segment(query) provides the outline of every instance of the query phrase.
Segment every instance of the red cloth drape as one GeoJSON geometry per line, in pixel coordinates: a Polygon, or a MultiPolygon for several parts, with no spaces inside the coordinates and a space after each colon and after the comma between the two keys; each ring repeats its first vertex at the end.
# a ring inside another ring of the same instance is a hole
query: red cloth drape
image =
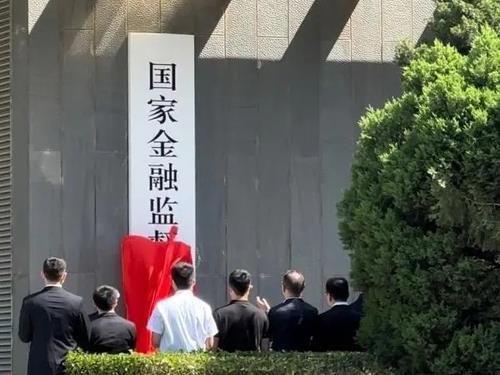
{"type": "Polygon", "coordinates": [[[122,242],[122,273],[125,305],[128,319],[136,324],[137,336],[136,351],[146,353],[153,351],[151,344],[151,333],[146,328],[148,320],[157,302],[174,293],[171,278],[171,269],[173,265],[180,261],[192,263],[191,250],[189,245],[175,240],[177,232],[177,227],[172,227],[167,242],[155,242],[145,237],[131,235],[125,236],[122,242]]]}

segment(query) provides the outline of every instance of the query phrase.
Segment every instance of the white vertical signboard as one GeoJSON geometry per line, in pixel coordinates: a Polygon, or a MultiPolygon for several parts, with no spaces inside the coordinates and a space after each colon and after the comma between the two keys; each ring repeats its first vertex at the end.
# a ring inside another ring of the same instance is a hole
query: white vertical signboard
{"type": "Polygon", "coordinates": [[[194,259],[194,252],[196,248],[195,149],[194,60],[194,37],[187,35],[141,33],[129,33],[128,56],[128,70],[129,126],[128,130],[129,152],[129,233],[148,237],[157,241],[166,241],[166,236],[172,226],[176,224],[179,228],[179,239],[191,245],[194,259]]]}

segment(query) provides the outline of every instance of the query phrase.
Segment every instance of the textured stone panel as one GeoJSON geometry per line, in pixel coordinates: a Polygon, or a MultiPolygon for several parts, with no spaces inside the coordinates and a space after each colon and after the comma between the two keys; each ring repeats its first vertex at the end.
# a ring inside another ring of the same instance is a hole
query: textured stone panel
{"type": "Polygon", "coordinates": [[[62,82],[62,169],[63,184],[62,197],[62,228],[63,246],[68,263],[73,264],[73,272],[89,272],[95,269],[95,195],[93,151],[95,146],[94,83],[95,75],[93,50],[93,30],[68,30],[63,33],[63,48],[64,52],[62,82]]]}
{"type": "Polygon", "coordinates": [[[382,17],[383,23],[382,27],[383,33],[383,41],[397,41],[404,38],[411,39],[412,35],[412,0],[384,0],[382,3],[382,17]]]}
{"type": "Polygon", "coordinates": [[[59,2],[62,9],[62,17],[63,25],[65,29],[87,29],[89,30],[94,28],[94,6],[95,0],[65,0],[59,2]]]}
{"type": "Polygon", "coordinates": [[[128,0],[127,23],[127,30],[130,32],[160,32],[160,0],[128,0]]]}
{"type": "Polygon", "coordinates": [[[304,292],[304,298],[316,306],[321,305],[323,293],[322,268],[322,251],[320,178],[320,162],[318,157],[295,157],[292,160],[291,183],[291,267],[304,273],[307,287],[304,292]]]}
{"type": "Polygon", "coordinates": [[[225,33],[225,18],[224,13],[228,4],[229,4],[230,0],[215,0],[207,1],[191,0],[194,1],[195,15],[195,27],[196,35],[210,36],[215,35],[223,36],[225,33]]]}
{"type": "Polygon", "coordinates": [[[227,90],[228,95],[225,98],[231,106],[249,108],[257,107],[259,99],[257,94],[258,78],[258,63],[255,59],[246,60],[232,59],[227,61],[227,90]]]}
{"type": "Polygon", "coordinates": [[[383,62],[386,63],[392,63],[394,60],[396,48],[399,43],[399,41],[384,41],[383,44],[383,62]]]}
{"type": "Polygon", "coordinates": [[[352,39],[352,57],[353,61],[381,61],[381,50],[382,46],[381,42],[381,0],[360,0],[357,5],[352,15],[351,21],[352,39]]]}
{"type": "MultiPolygon", "coordinates": [[[[256,146],[257,116],[257,110],[253,108],[238,108],[230,111],[228,119],[227,135],[228,149],[226,182],[227,186],[227,211],[226,226],[227,256],[226,260],[228,273],[237,268],[245,268],[254,276],[258,274],[259,255],[257,237],[257,215],[258,199],[256,146]]],[[[258,291],[258,279],[254,279],[254,286],[258,291]]]]}
{"type": "Polygon", "coordinates": [[[104,1],[97,1],[95,4],[95,48],[97,56],[104,56],[104,55],[113,57],[121,47],[126,37],[127,5],[127,0],[108,0],[104,1]]]}
{"type": "Polygon", "coordinates": [[[258,36],[275,37],[283,37],[288,38],[288,0],[258,0],[257,4],[258,10],[257,16],[258,18],[258,36]]]}
{"type": "Polygon", "coordinates": [[[277,61],[281,60],[285,53],[288,47],[288,38],[261,37],[258,37],[258,56],[259,60],[264,60],[277,61]]]}
{"type": "Polygon", "coordinates": [[[55,2],[52,1],[52,5],[50,0],[33,0],[28,2],[28,13],[27,17],[29,34],[32,31],[36,24],[40,25],[43,21],[39,23],[40,19],[45,12],[50,13],[50,8],[55,9],[55,2]]]}
{"type": "Polygon", "coordinates": [[[289,0],[289,40],[292,41],[299,28],[306,18],[316,0],[289,0]]]}
{"type": "Polygon", "coordinates": [[[257,42],[256,29],[257,25],[256,0],[234,0],[230,2],[226,11],[226,55],[228,58],[253,59],[257,57],[257,42]]]}
{"type": "MultiPolygon", "coordinates": [[[[350,62],[352,53],[351,48],[351,40],[345,40],[339,39],[328,54],[326,60],[328,62],[350,62]]],[[[326,44],[329,46],[329,43],[326,44]]],[[[321,47],[324,48],[326,47],[321,47]]]]}
{"type": "MultiPolygon", "coordinates": [[[[127,156],[123,154],[108,152],[99,152],[94,155],[95,161],[95,188],[96,222],[96,241],[97,257],[99,260],[102,254],[118,254],[122,236],[126,234],[128,229],[128,206],[127,183],[127,156]]],[[[102,272],[106,272],[104,268],[102,272]]]]}
{"type": "Polygon", "coordinates": [[[258,95],[260,99],[258,117],[258,152],[257,159],[258,181],[258,203],[257,222],[260,259],[259,268],[259,277],[260,283],[258,292],[266,297],[270,301],[277,303],[282,299],[281,290],[281,276],[290,266],[290,204],[291,198],[289,182],[290,170],[290,116],[289,84],[286,73],[279,62],[264,62],[259,72],[259,82],[258,95]]]}
{"type": "Polygon", "coordinates": [[[415,42],[419,40],[429,23],[432,18],[435,7],[435,4],[433,0],[413,0],[413,39],[415,42]]]}
{"type": "Polygon", "coordinates": [[[55,2],[51,2],[45,5],[43,1],[30,3],[30,12],[39,11],[36,24],[34,24],[30,35],[28,49],[28,83],[31,107],[29,112],[30,128],[30,143],[33,149],[40,150],[60,150],[60,98],[61,62],[60,57],[61,35],[59,31],[60,23],[58,16],[59,12],[55,2]],[[45,6],[41,9],[37,8],[45,6]]]}
{"type": "Polygon", "coordinates": [[[194,34],[195,30],[195,7],[193,3],[197,0],[161,0],[161,32],[188,34],[194,34]]]}
{"type": "Polygon", "coordinates": [[[104,2],[96,2],[96,25],[95,38],[96,60],[95,100],[96,110],[96,150],[109,151],[124,152],[126,148],[127,124],[127,65],[126,26],[126,0],[113,0],[104,2]]]}
{"type": "Polygon", "coordinates": [[[58,151],[31,151],[30,158],[31,173],[29,198],[30,204],[30,208],[29,229],[30,245],[35,247],[31,249],[29,258],[30,270],[30,274],[35,276],[33,283],[30,282],[32,291],[41,284],[39,273],[43,260],[50,256],[58,256],[63,257],[64,253],[62,243],[62,209],[61,205],[62,183],[62,172],[61,153],[58,151]]]}
{"type": "Polygon", "coordinates": [[[227,71],[226,61],[222,59],[198,59],[196,65],[196,170],[197,241],[197,276],[200,283],[200,292],[213,306],[222,304],[227,298],[225,283],[227,254],[226,239],[226,199],[227,195],[226,180],[227,142],[226,121],[228,104],[226,99],[227,71]],[[214,281],[218,287],[211,287],[210,284],[204,285],[204,281],[214,281]]]}
{"type": "Polygon", "coordinates": [[[92,294],[96,286],[96,280],[94,272],[85,273],[79,272],[75,272],[72,267],[71,263],[68,263],[68,276],[64,286],[69,291],[82,297],[83,297],[84,307],[87,313],[91,313],[96,311],[95,307],[92,301],[92,294]]]}
{"type": "Polygon", "coordinates": [[[211,35],[210,37],[198,36],[195,38],[196,56],[201,59],[221,59],[225,58],[225,40],[224,36],[216,35],[211,35]]]}

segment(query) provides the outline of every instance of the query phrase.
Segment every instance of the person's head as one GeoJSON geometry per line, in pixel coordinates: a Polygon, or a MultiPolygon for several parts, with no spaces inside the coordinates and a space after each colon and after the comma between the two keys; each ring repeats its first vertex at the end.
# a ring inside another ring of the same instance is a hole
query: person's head
{"type": "Polygon", "coordinates": [[[42,276],[46,283],[61,283],[61,284],[65,281],[67,273],[66,272],[66,262],[62,259],[54,257],[48,257],[43,263],[42,276]]]}
{"type": "Polygon", "coordinates": [[[303,274],[295,270],[289,270],[284,274],[282,284],[282,291],[285,298],[299,297],[303,291],[305,287],[305,280],[303,274]]]}
{"type": "Polygon", "coordinates": [[[174,286],[175,290],[182,290],[189,289],[193,286],[194,282],[194,269],[192,265],[188,263],[184,262],[177,262],[173,267],[171,273],[174,286]]]}
{"type": "Polygon", "coordinates": [[[93,300],[95,305],[99,310],[104,312],[113,311],[117,305],[120,295],[117,289],[111,286],[105,285],[97,287],[93,293],[93,300]]]}
{"type": "Polygon", "coordinates": [[[347,280],[344,278],[338,277],[334,277],[327,280],[326,285],[326,292],[327,300],[328,304],[332,305],[336,302],[345,302],[349,297],[349,288],[347,280]]]}
{"type": "Polygon", "coordinates": [[[229,286],[229,293],[232,300],[237,299],[248,298],[248,295],[252,286],[251,283],[251,275],[248,271],[241,269],[237,269],[230,273],[228,282],[229,286]]]}

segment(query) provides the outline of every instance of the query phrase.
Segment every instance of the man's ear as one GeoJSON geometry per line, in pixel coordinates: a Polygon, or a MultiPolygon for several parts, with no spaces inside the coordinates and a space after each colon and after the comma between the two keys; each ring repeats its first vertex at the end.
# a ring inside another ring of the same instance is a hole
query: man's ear
{"type": "Polygon", "coordinates": [[[40,271],[40,275],[43,281],[46,282],[46,279],[43,271],[40,271]]]}
{"type": "Polygon", "coordinates": [[[64,272],[60,280],[60,282],[62,285],[65,281],[67,276],[67,272],[64,272]]]}

